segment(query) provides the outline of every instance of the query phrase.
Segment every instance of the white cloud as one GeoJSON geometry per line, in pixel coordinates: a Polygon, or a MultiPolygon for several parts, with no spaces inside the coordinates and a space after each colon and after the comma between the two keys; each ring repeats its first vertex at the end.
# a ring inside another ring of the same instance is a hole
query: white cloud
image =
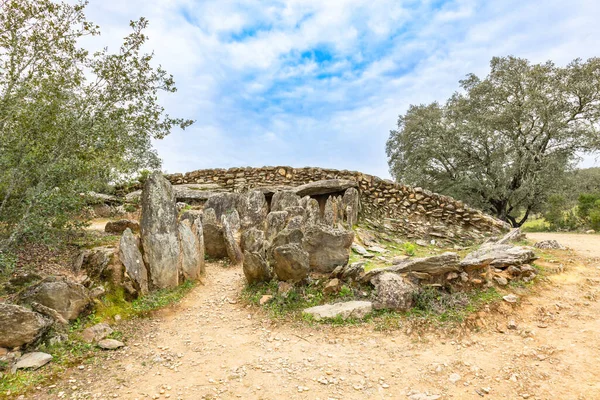
{"type": "Polygon", "coordinates": [[[568,5],[558,0],[527,2],[513,0],[498,2],[456,0],[437,5],[432,2],[385,0],[277,0],[273,1],[175,0],[105,0],[88,5],[89,18],[100,24],[103,34],[98,43],[116,49],[127,29],[128,20],[144,15],[150,20],[148,48],[155,51],[157,61],[175,76],[179,91],[162,99],[170,114],[196,119],[197,123],[185,132],[178,131],[156,145],[167,170],[183,172],[199,168],[273,164],[308,165],[360,170],[387,177],[385,142],[400,113],[410,104],[445,100],[458,86],[458,80],[470,71],[485,76],[491,56],[512,54],[539,62],[551,59],[562,65],[577,57],[586,58],[600,54],[600,25],[596,20],[600,12],[600,3],[588,0],[573,0],[568,5]],[[303,52],[322,51],[314,57],[301,57],[303,52]]]}

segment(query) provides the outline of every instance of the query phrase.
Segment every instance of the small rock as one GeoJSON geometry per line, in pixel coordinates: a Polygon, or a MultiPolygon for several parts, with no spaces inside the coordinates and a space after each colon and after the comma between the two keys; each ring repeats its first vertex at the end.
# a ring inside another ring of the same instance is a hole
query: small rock
{"type": "Polygon", "coordinates": [[[496,276],[493,278],[496,283],[500,286],[505,286],[508,284],[508,280],[504,277],[500,276],[496,276]]]}
{"type": "Polygon", "coordinates": [[[260,298],[259,303],[261,306],[268,303],[269,302],[273,299],[273,296],[271,295],[264,295],[260,298]]]}
{"type": "Polygon", "coordinates": [[[510,295],[503,296],[503,298],[506,302],[511,303],[515,303],[519,300],[518,296],[517,296],[513,294],[508,294],[510,295]]]}
{"type": "Polygon", "coordinates": [[[509,320],[507,324],[507,328],[511,330],[515,330],[517,329],[517,325],[515,321],[513,320],[509,320]]]}
{"type": "Polygon", "coordinates": [[[334,278],[329,281],[323,289],[323,293],[328,295],[331,294],[335,294],[339,292],[342,286],[342,284],[340,280],[336,278],[334,278]]]}
{"type": "Polygon", "coordinates": [[[305,309],[303,313],[312,315],[317,320],[333,318],[339,317],[345,320],[351,317],[353,318],[362,319],[368,314],[372,312],[372,303],[365,301],[351,301],[347,302],[317,306],[305,309]]]}
{"type": "Polygon", "coordinates": [[[353,243],[351,247],[354,252],[360,255],[365,256],[369,256],[370,254],[364,247],[356,243],[353,243]]]}
{"type": "Polygon", "coordinates": [[[120,341],[112,339],[106,339],[99,341],[97,345],[101,348],[107,350],[114,350],[124,346],[124,343],[120,341]]]}
{"type": "Polygon", "coordinates": [[[99,341],[104,339],[114,331],[106,323],[101,323],[85,329],[82,333],[82,337],[85,342],[90,343],[99,341]]]}
{"type": "Polygon", "coordinates": [[[454,373],[450,375],[449,378],[448,378],[451,383],[455,383],[459,381],[460,381],[461,377],[458,373],[454,373]]]}
{"type": "Polygon", "coordinates": [[[49,354],[41,352],[31,352],[33,353],[28,353],[21,356],[13,368],[13,370],[22,369],[27,369],[29,368],[33,369],[37,369],[41,367],[51,361],[53,357],[49,354]]]}

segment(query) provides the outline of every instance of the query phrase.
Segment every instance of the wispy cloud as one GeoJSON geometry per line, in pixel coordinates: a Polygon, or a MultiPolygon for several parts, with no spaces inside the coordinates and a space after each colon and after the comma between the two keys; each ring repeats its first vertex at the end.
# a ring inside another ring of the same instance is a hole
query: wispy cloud
{"type": "Polygon", "coordinates": [[[197,119],[196,125],[184,132],[180,131],[155,144],[167,170],[182,172],[199,168],[283,164],[297,166],[307,165],[359,170],[388,177],[384,146],[390,130],[394,128],[398,116],[411,104],[445,100],[458,86],[457,81],[470,71],[485,76],[491,56],[512,54],[540,62],[549,59],[564,65],[575,57],[587,58],[600,54],[599,2],[590,0],[572,0],[567,7],[563,1],[553,0],[527,2],[519,1],[432,0],[428,1],[350,0],[227,1],[223,0],[103,0],[89,5],[87,15],[103,29],[102,41],[88,45],[107,45],[114,49],[127,31],[127,21],[143,15],[150,20],[148,49],[155,51],[157,61],[176,77],[179,91],[162,99],[170,114],[197,119]]]}

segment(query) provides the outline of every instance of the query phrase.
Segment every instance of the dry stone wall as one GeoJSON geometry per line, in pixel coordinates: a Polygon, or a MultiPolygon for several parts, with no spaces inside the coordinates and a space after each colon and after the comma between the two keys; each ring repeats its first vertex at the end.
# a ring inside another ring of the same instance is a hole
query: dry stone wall
{"type": "Polygon", "coordinates": [[[173,185],[188,184],[210,184],[223,190],[241,192],[255,188],[274,187],[292,187],[327,179],[346,179],[356,181],[360,199],[360,220],[374,225],[378,225],[403,234],[410,238],[435,239],[477,239],[486,235],[499,233],[509,228],[507,224],[466,205],[461,201],[420,188],[414,188],[360,172],[309,167],[297,168],[280,166],[256,168],[247,167],[224,169],[208,169],[192,171],[185,174],[173,174],[165,176],[173,185]]]}

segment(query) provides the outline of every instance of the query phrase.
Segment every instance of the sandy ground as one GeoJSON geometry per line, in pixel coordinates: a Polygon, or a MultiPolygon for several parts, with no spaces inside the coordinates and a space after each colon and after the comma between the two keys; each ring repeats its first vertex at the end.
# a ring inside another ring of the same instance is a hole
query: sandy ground
{"type": "Polygon", "coordinates": [[[600,258],[600,235],[594,234],[554,233],[556,232],[543,232],[541,233],[528,233],[527,237],[535,241],[550,240],[556,240],[564,246],[574,250],[581,256],[591,258],[600,258]]]}
{"type": "MultiPolygon", "coordinates": [[[[561,235],[556,239],[580,252],[583,258],[571,251],[557,251],[557,259],[564,260],[564,264],[548,262],[547,269],[555,272],[535,286],[533,293],[523,294],[516,307],[504,302],[498,311],[477,313],[480,330],[468,330],[460,336],[448,336],[435,331],[419,334],[405,328],[389,332],[378,332],[370,325],[343,327],[318,326],[314,327],[272,322],[259,310],[238,301],[244,278],[240,268],[224,268],[216,264],[208,265],[204,285],[198,287],[178,305],[138,323],[136,334],[123,338],[128,346],[93,364],[70,370],[56,387],[42,388],[29,398],[46,399],[64,398],[143,399],[147,398],[198,399],[576,399],[600,399],[600,236],[561,235]],[[516,329],[507,329],[508,321],[514,321],[516,329]]],[[[535,239],[556,238],[549,234],[534,234],[535,239]]]]}

